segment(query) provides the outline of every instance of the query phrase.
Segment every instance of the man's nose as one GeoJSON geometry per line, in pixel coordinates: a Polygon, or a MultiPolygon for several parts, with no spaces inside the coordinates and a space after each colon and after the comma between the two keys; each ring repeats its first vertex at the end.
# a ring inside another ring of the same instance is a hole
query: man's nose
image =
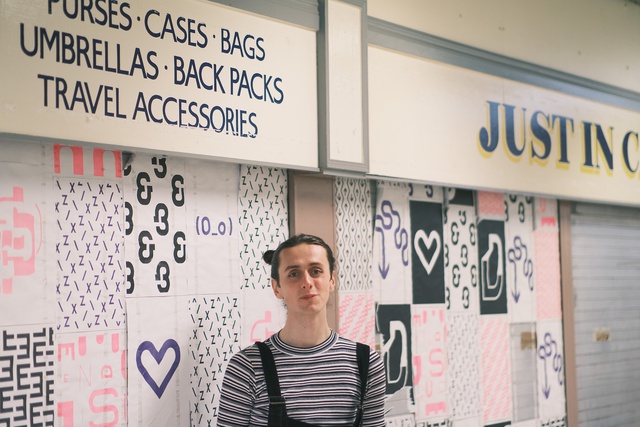
{"type": "Polygon", "coordinates": [[[302,283],[303,287],[306,287],[311,286],[311,285],[313,281],[311,275],[307,272],[305,272],[302,279],[302,283]]]}

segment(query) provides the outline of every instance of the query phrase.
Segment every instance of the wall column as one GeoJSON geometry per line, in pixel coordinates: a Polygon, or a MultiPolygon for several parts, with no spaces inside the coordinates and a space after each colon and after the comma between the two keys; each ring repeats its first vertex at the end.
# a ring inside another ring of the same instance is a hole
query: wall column
{"type": "MultiPolygon", "coordinates": [[[[289,171],[289,219],[291,235],[299,233],[305,233],[319,236],[329,245],[336,255],[336,239],[334,215],[333,195],[334,181],[332,177],[295,171],[289,171]]],[[[338,331],[337,293],[338,285],[336,291],[331,295],[328,305],[327,313],[329,325],[333,330],[338,331]]]]}

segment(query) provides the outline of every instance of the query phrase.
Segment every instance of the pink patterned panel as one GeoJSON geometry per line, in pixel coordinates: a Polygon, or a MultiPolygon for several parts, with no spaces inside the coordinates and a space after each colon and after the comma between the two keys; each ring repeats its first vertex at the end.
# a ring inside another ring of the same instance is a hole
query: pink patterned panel
{"type": "Polygon", "coordinates": [[[122,178],[122,153],[118,151],[105,150],[100,148],[90,148],[79,146],[72,146],[53,144],[53,151],[54,173],[57,174],[69,175],[69,171],[65,167],[71,164],[73,175],[79,175],[101,177],[114,178],[122,178]]]}
{"type": "Polygon", "coordinates": [[[534,232],[535,249],[534,270],[537,304],[537,320],[558,320],[562,318],[560,278],[559,243],[557,230],[549,229],[539,229],[534,232]]]}
{"type": "Polygon", "coordinates": [[[535,207],[534,214],[535,220],[534,227],[535,229],[542,228],[552,228],[557,229],[558,225],[558,205],[556,199],[536,198],[535,201],[535,207]]]}
{"type": "Polygon", "coordinates": [[[344,337],[374,347],[374,337],[375,319],[373,307],[374,305],[373,295],[365,293],[351,293],[340,295],[340,301],[338,310],[339,320],[339,334],[344,337]]]}
{"type": "Polygon", "coordinates": [[[96,332],[90,331],[82,334],[60,333],[56,335],[57,345],[57,364],[56,395],[58,424],[62,426],[96,426],[100,425],[123,426],[127,425],[126,393],[127,371],[126,360],[125,335],[123,331],[96,332]]]}
{"type": "Polygon", "coordinates": [[[481,363],[482,375],[481,379],[482,397],[482,422],[501,420],[511,416],[512,398],[510,391],[510,385],[511,379],[510,375],[509,340],[509,327],[507,316],[493,316],[480,319],[481,347],[481,363]]]}
{"type": "Polygon", "coordinates": [[[413,388],[416,405],[416,420],[424,420],[433,417],[445,418],[448,414],[447,401],[447,383],[446,374],[447,368],[445,312],[444,308],[437,308],[432,305],[420,304],[413,304],[412,309],[412,324],[413,388]]]}
{"type": "Polygon", "coordinates": [[[25,201],[25,189],[20,186],[13,186],[9,193],[5,195],[0,192],[0,267],[0,294],[13,294],[13,279],[22,276],[31,276],[36,270],[36,255],[42,247],[43,222],[40,207],[25,201]]]}
{"type": "Polygon", "coordinates": [[[483,191],[477,191],[478,203],[478,216],[484,218],[490,217],[504,219],[505,215],[505,202],[503,193],[499,193],[483,191]]]}

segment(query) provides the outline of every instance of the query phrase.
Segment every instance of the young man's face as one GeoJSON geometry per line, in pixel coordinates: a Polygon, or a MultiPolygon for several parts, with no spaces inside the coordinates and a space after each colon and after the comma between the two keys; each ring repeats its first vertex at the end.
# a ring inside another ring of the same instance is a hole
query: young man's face
{"type": "Polygon", "coordinates": [[[325,311],[330,294],[335,289],[335,280],[330,271],[329,264],[326,252],[322,246],[310,244],[301,244],[294,247],[285,249],[280,252],[279,283],[272,279],[272,287],[277,298],[284,300],[289,314],[298,313],[305,313],[310,314],[325,311]]]}

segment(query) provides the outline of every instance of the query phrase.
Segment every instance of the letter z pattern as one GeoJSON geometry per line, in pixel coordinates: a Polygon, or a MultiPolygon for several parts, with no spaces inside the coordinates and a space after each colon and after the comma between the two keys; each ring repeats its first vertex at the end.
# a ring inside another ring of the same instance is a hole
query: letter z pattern
{"type": "Polygon", "coordinates": [[[565,421],[565,417],[560,418],[542,421],[540,425],[542,427],[565,427],[566,425],[565,421]]]}
{"type": "Polygon", "coordinates": [[[56,295],[58,300],[57,331],[76,331],[103,330],[111,328],[124,327],[125,317],[124,299],[125,295],[124,266],[124,235],[121,217],[123,206],[122,186],[120,182],[58,177],[54,184],[57,239],[56,244],[56,253],[58,270],[58,282],[56,286],[56,295]]]}
{"type": "Polygon", "coordinates": [[[190,298],[189,303],[189,310],[191,318],[191,333],[189,342],[190,366],[190,381],[192,392],[190,399],[191,427],[210,426],[216,424],[220,392],[223,377],[223,373],[230,358],[241,349],[240,340],[240,307],[238,294],[207,297],[201,296],[190,298]]]}
{"type": "Polygon", "coordinates": [[[241,165],[241,170],[239,199],[240,247],[240,260],[242,283],[242,288],[257,289],[264,289],[270,287],[270,275],[261,259],[263,252],[270,248],[274,248],[288,237],[288,223],[287,198],[288,192],[286,170],[282,169],[245,165],[241,165]]]}

